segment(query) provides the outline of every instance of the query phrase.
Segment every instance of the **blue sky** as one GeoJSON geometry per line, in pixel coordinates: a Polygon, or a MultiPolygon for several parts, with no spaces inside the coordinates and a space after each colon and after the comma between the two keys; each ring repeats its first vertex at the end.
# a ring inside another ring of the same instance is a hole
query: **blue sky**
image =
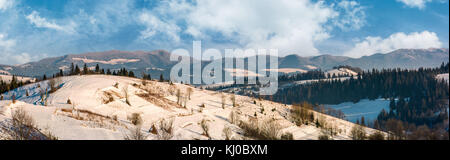
{"type": "Polygon", "coordinates": [[[201,40],[203,49],[208,48],[226,49],[231,48],[255,48],[278,49],[281,55],[296,54],[303,56],[311,56],[323,54],[341,55],[359,57],[376,53],[384,53],[403,48],[449,48],[449,0],[345,0],[341,1],[299,0],[183,0],[97,0],[93,1],[83,0],[0,0],[0,64],[20,64],[48,57],[87,52],[111,50],[147,50],[164,49],[169,51],[179,48],[191,49],[193,40],[201,40]]]}

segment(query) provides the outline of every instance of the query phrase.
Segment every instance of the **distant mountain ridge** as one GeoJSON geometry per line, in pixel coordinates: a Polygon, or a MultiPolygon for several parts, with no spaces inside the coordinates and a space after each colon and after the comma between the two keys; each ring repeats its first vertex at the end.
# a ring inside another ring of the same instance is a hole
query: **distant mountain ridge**
{"type": "Polygon", "coordinates": [[[279,61],[280,68],[296,68],[307,69],[308,67],[304,65],[310,65],[314,66],[323,70],[327,70],[331,69],[336,66],[341,65],[347,65],[360,68],[364,70],[367,70],[375,68],[377,69],[388,68],[402,68],[413,69],[421,67],[434,67],[438,66],[443,62],[449,62],[449,50],[445,48],[440,48],[438,49],[401,49],[385,54],[381,53],[377,53],[369,56],[365,56],[358,58],[352,58],[343,56],[323,55],[311,57],[303,57],[296,55],[290,55],[285,57],[281,57],[279,61]]]}
{"type": "MultiPolygon", "coordinates": [[[[46,58],[36,62],[30,62],[25,64],[12,66],[6,65],[0,65],[0,70],[9,72],[11,74],[16,75],[36,77],[41,76],[45,74],[50,75],[56,73],[61,69],[66,70],[70,68],[71,62],[81,67],[86,63],[90,68],[98,64],[102,68],[114,70],[122,68],[126,68],[133,71],[138,75],[143,72],[152,74],[154,78],[162,73],[166,76],[169,75],[171,67],[177,63],[170,60],[170,53],[164,50],[146,51],[126,51],[112,50],[103,52],[94,52],[79,54],[73,54],[57,57],[46,58]]],[[[368,56],[364,56],[360,58],[353,58],[342,56],[324,55],[309,57],[304,57],[297,55],[289,55],[285,57],[279,57],[279,68],[294,68],[306,70],[320,69],[325,70],[329,70],[336,66],[343,65],[347,65],[360,68],[364,70],[368,70],[374,68],[378,69],[387,68],[404,68],[413,69],[421,67],[434,67],[438,66],[443,62],[449,62],[449,50],[445,48],[439,49],[401,49],[385,54],[379,53],[368,56]]]]}

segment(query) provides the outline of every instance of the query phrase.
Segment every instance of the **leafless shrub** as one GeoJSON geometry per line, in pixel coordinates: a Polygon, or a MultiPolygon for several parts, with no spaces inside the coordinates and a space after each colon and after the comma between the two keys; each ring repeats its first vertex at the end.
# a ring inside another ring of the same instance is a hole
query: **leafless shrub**
{"type": "Polygon", "coordinates": [[[226,125],[222,131],[223,134],[225,138],[225,140],[231,140],[232,136],[232,131],[230,127],[227,126],[226,125]]]}
{"type": "Polygon", "coordinates": [[[281,140],[294,140],[293,135],[292,133],[288,132],[281,135],[281,140]]]}
{"type": "Polygon", "coordinates": [[[71,100],[69,98],[67,101],[67,104],[72,104],[71,100]]]}
{"type": "Polygon", "coordinates": [[[260,124],[257,119],[253,119],[248,122],[241,121],[239,125],[240,128],[244,131],[244,135],[250,137],[251,137],[262,140],[278,140],[282,137],[277,136],[280,134],[281,126],[274,121],[272,120],[268,120],[264,121],[260,124]]]}
{"type": "Polygon", "coordinates": [[[124,139],[127,140],[146,140],[148,136],[149,135],[147,135],[141,131],[141,127],[140,126],[136,126],[134,127],[130,127],[128,131],[128,134],[124,135],[124,139]]]}
{"type": "Polygon", "coordinates": [[[127,85],[123,87],[122,90],[123,95],[125,99],[126,104],[131,105],[129,99],[129,95],[128,86],[127,85]]]}
{"type": "Polygon", "coordinates": [[[201,124],[201,127],[203,131],[203,135],[207,137],[210,137],[209,132],[209,125],[207,124],[207,120],[203,119],[200,124],[201,124]]]}
{"type": "Polygon", "coordinates": [[[235,114],[235,111],[231,111],[229,117],[229,119],[230,123],[235,124],[237,124],[239,122],[239,118],[236,112],[235,114]]]}
{"type": "Polygon", "coordinates": [[[114,101],[114,97],[113,97],[112,93],[108,92],[103,92],[102,102],[103,104],[107,104],[112,102],[114,101]]]}
{"type": "Polygon", "coordinates": [[[232,94],[230,99],[231,99],[233,107],[236,107],[237,106],[236,102],[236,98],[234,94],[232,94]]]}
{"type": "Polygon", "coordinates": [[[188,100],[191,100],[191,96],[193,92],[193,89],[189,87],[188,86],[186,93],[187,91],[188,100]]]}
{"type": "Polygon", "coordinates": [[[385,140],[385,136],[379,131],[377,131],[372,134],[368,136],[368,139],[371,140],[385,140]]]}
{"type": "Polygon", "coordinates": [[[181,105],[181,93],[180,89],[177,89],[176,95],[177,99],[177,104],[180,105],[181,105]]]}
{"type": "Polygon", "coordinates": [[[366,132],[364,128],[363,127],[363,126],[355,124],[352,128],[351,133],[351,138],[354,140],[365,140],[366,138],[366,132]]]}
{"type": "Polygon", "coordinates": [[[222,93],[221,96],[221,101],[222,109],[225,109],[226,99],[226,95],[222,93]]]}
{"type": "Polygon", "coordinates": [[[175,85],[171,85],[168,89],[167,91],[170,95],[174,95],[178,89],[177,89],[175,85]]]}
{"type": "Polygon", "coordinates": [[[262,128],[261,133],[265,139],[272,140],[278,140],[279,138],[278,136],[281,129],[281,126],[279,124],[272,120],[269,120],[267,121],[262,124],[261,130],[262,128]]]}
{"type": "Polygon", "coordinates": [[[169,120],[164,119],[161,121],[160,122],[159,128],[158,135],[157,134],[158,139],[163,140],[168,140],[172,138],[173,136],[173,124],[174,120],[173,118],[167,119],[169,120]]]}
{"type": "Polygon", "coordinates": [[[26,113],[22,108],[19,108],[12,112],[12,128],[8,130],[11,139],[14,140],[29,140],[36,139],[33,133],[35,132],[34,127],[34,122],[31,116],[26,113]]]}
{"type": "Polygon", "coordinates": [[[61,85],[61,80],[58,76],[57,78],[53,78],[49,80],[48,79],[48,83],[47,81],[49,88],[50,86],[50,90],[49,93],[53,93],[57,91],[60,87],[59,85],[61,85]]]}
{"type": "Polygon", "coordinates": [[[143,120],[140,114],[138,113],[132,113],[134,114],[130,114],[132,115],[126,118],[133,124],[137,126],[142,124],[143,122],[143,120]]]}
{"type": "Polygon", "coordinates": [[[44,88],[40,88],[39,92],[41,103],[42,105],[47,106],[47,93],[48,89],[44,88]]]}
{"type": "Polygon", "coordinates": [[[331,139],[328,135],[324,134],[321,134],[318,136],[318,140],[331,140],[331,139]]]}
{"type": "Polygon", "coordinates": [[[119,83],[117,82],[112,86],[118,89],[119,85],[119,83]]]}

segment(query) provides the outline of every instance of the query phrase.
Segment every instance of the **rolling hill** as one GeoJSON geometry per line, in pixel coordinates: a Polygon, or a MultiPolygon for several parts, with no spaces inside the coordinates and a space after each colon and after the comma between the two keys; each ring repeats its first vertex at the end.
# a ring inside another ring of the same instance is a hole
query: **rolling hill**
{"type": "MultiPolygon", "coordinates": [[[[181,84],[172,84],[153,81],[149,81],[144,85],[140,79],[126,77],[99,75],[89,75],[87,76],[74,76],[58,78],[57,82],[62,87],[48,96],[44,100],[40,98],[40,91],[44,88],[49,88],[48,81],[44,81],[24,86],[4,94],[6,100],[0,101],[0,128],[10,125],[11,116],[18,110],[22,109],[32,117],[38,130],[51,133],[59,139],[124,139],[135,127],[131,118],[135,113],[141,116],[141,122],[138,131],[146,135],[146,139],[161,139],[161,130],[154,132],[153,128],[158,128],[168,121],[173,121],[172,135],[169,139],[205,140],[210,139],[227,139],[227,134],[230,139],[255,139],[245,133],[249,131],[239,125],[239,121],[246,122],[254,126],[269,127],[265,124],[269,124],[273,132],[278,136],[287,133],[292,133],[294,139],[315,140],[325,131],[313,123],[297,126],[291,121],[290,110],[292,106],[236,95],[236,106],[232,105],[231,94],[204,90],[181,84]],[[177,105],[177,90],[179,90],[186,101],[185,105],[177,105]],[[11,100],[11,95],[16,95],[18,101],[13,104],[11,100]],[[187,95],[188,88],[193,89],[189,101],[187,95]],[[223,93],[226,100],[223,107],[221,103],[223,93]],[[205,125],[209,126],[207,133],[202,129],[205,125]],[[24,95],[28,92],[29,96],[24,95]]],[[[351,139],[350,130],[356,124],[313,111],[314,116],[324,125],[334,128],[336,133],[333,139],[351,139]]],[[[376,130],[368,128],[364,128],[368,134],[372,133],[376,130]]]]}

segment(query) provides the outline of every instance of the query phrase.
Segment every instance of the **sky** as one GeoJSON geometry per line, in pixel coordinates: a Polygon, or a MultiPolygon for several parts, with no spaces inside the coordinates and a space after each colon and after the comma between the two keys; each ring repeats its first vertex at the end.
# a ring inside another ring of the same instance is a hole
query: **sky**
{"type": "Polygon", "coordinates": [[[449,0],[285,0],[144,0],[0,0],[0,64],[17,65],[50,57],[89,52],[116,50],[125,50],[129,51],[162,49],[169,51],[181,48],[191,50],[193,41],[202,41],[202,49],[214,48],[220,50],[229,49],[278,49],[280,56],[295,54],[302,56],[313,56],[325,54],[355,57],[367,56],[376,53],[386,53],[403,48],[449,48],[449,0]]]}

